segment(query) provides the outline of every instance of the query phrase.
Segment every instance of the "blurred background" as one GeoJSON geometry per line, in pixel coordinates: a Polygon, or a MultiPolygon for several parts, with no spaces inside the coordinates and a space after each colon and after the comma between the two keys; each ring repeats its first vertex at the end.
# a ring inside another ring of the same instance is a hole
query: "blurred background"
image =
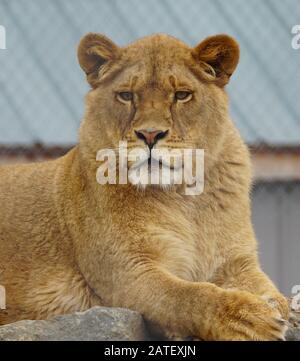
{"type": "Polygon", "coordinates": [[[139,37],[156,32],[165,32],[183,40],[192,46],[207,36],[219,33],[228,33],[239,41],[241,48],[240,64],[228,87],[231,100],[231,113],[234,121],[251,149],[254,170],[253,205],[253,220],[259,242],[259,252],[263,268],[286,295],[290,295],[292,287],[300,283],[300,57],[300,50],[293,50],[291,29],[296,24],[300,24],[300,0],[226,0],[42,0],[0,0],[0,24],[6,28],[6,50],[0,50],[0,164],[42,160],[56,157],[65,153],[77,140],[77,132],[84,108],[83,98],[88,89],[85,77],[77,62],[76,48],[80,38],[86,33],[91,31],[104,33],[121,46],[139,37]]]}

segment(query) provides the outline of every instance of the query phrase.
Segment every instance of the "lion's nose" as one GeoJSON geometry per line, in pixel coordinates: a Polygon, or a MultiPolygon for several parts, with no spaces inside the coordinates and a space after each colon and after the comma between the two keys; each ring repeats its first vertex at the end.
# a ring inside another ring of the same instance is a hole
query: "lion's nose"
{"type": "Polygon", "coordinates": [[[168,133],[168,129],[164,131],[151,128],[146,128],[148,129],[135,130],[135,133],[138,138],[142,140],[151,148],[157,143],[157,141],[166,137],[168,133]]]}

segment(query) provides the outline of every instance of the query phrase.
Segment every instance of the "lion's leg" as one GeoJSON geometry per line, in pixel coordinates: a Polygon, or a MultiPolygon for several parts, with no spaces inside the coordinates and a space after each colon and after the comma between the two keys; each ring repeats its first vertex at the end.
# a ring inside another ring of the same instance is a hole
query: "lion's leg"
{"type": "Polygon", "coordinates": [[[214,283],[223,288],[228,289],[237,289],[247,291],[260,297],[268,302],[273,307],[278,309],[283,317],[286,319],[288,318],[288,312],[289,308],[287,299],[279,292],[273,283],[261,269],[257,261],[251,256],[244,256],[232,259],[219,269],[213,281],[214,283]]]}
{"type": "Polygon", "coordinates": [[[284,332],[284,326],[279,313],[258,297],[244,291],[225,290],[211,283],[203,282],[190,282],[180,279],[159,267],[149,266],[139,270],[135,269],[135,275],[126,274],[126,279],[120,280],[120,284],[115,284],[114,295],[112,306],[125,307],[138,311],[149,321],[164,330],[169,334],[175,334],[185,338],[190,336],[206,340],[273,340],[282,339],[284,332]]]}
{"type": "Polygon", "coordinates": [[[96,305],[101,306],[102,301],[87,284],[81,274],[75,269],[68,267],[61,267],[58,264],[56,268],[47,268],[40,270],[38,278],[32,277],[27,281],[15,272],[8,274],[8,269],[6,272],[6,279],[2,278],[4,286],[6,284],[6,308],[0,311],[0,325],[1,325],[25,319],[48,319],[58,315],[71,313],[79,311],[84,311],[96,305]]]}

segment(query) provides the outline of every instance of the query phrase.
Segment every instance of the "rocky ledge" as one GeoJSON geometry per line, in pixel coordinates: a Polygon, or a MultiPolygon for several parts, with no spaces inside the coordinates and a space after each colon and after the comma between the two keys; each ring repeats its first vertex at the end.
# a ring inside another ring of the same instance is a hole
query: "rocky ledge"
{"type": "MultiPolygon", "coordinates": [[[[59,316],[49,320],[41,320],[33,321],[29,320],[21,321],[0,327],[0,341],[49,341],[56,340],[67,341],[78,340],[85,341],[89,340],[94,341],[135,341],[150,340],[151,338],[146,329],[145,324],[140,314],[131,310],[116,308],[95,307],[87,311],[67,315],[59,316]]],[[[295,341],[296,340],[300,341],[300,323],[295,315],[291,319],[290,326],[286,336],[287,340],[295,341]]]]}

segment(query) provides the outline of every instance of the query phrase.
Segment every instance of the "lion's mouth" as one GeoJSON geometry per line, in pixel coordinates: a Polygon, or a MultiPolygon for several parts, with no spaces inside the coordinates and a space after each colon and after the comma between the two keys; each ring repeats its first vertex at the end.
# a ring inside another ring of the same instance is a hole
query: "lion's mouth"
{"type": "Polygon", "coordinates": [[[160,169],[164,167],[168,168],[172,170],[176,170],[175,169],[174,165],[168,163],[163,161],[162,159],[158,159],[158,160],[154,157],[150,156],[148,159],[148,169],[152,170],[151,169],[151,167],[157,168],[161,168],[160,169]]]}
{"type": "Polygon", "coordinates": [[[148,170],[150,171],[154,169],[158,169],[168,168],[171,170],[176,171],[174,170],[179,170],[183,166],[179,166],[175,167],[174,164],[170,163],[167,161],[163,159],[159,158],[157,158],[151,154],[147,157],[149,158],[141,159],[133,163],[130,167],[131,170],[136,170],[136,169],[148,166],[148,170]]]}
{"type": "Polygon", "coordinates": [[[140,162],[135,163],[129,168],[132,170],[136,170],[140,168],[147,168],[149,172],[149,173],[154,170],[161,170],[165,168],[169,168],[170,170],[174,171],[179,169],[179,167],[174,167],[174,165],[168,163],[161,160],[162,159],[157,160],[156,158],[150,157],[149,158],[140,162]]]}

